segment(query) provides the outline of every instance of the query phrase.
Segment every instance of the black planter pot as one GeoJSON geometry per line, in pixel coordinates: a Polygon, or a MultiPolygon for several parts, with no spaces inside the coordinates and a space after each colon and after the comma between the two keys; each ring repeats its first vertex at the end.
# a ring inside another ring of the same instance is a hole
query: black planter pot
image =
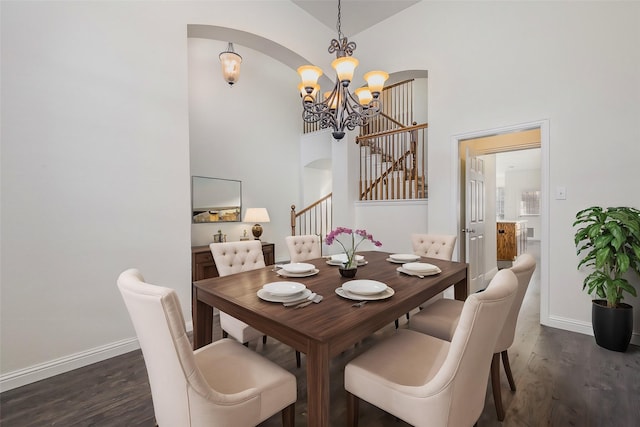
{"type": "Polygon", "coordinates": [[[633,330],[633,307],[624,303],[620,303],[618,308],[608,308],[606,300],[593,300],[592,305],[592,322],[595,339],[597,344],[602,347],[613,351],[624,352],[626,351],[630,342],[633,330]]]}
{"type": "Polygon", "coordinates": [[[339,272],[341,276],[347,278],[354,278],[357,272],[357,268],[343,269],[345,268],[339,267],[339,272]]]}

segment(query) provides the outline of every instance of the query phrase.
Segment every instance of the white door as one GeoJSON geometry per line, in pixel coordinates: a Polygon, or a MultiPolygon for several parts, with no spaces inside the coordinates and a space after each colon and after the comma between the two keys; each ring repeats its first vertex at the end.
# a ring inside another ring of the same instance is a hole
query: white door
{"type": "Polygon", "coordinates": [[[469,147],[466,148],[466,166],[465,185],[466,191],[465,228],[462,230],[465,237],[466,257],[466,261],[469,265],[469,278],[470,292],[475,292],[484,287],[485,263],[485,207],[484,160],[475,152],[469,147]]]}

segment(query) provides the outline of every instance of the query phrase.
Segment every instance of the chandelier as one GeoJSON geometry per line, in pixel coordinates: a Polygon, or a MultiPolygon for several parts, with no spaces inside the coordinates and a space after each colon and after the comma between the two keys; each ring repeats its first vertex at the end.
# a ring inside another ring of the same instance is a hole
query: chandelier
{"type": "Polygon", "coordinates": [[[338,32],[338,39],[332,39],[327,52],[336,54],[336,59],[331,63],[337,75],[336,83],[332,90],[325,92],[320,99],[320,87],[317,81],[323,73],[320,68],[312,65],[305,65],[297,68],[302,80],[298,87],[302,98],[303,110],[302,116],[304,121],[308,123],[319,122],[321,129],[332,127],[333,139],[340,140],[345,136],[345,129],[354,130],[356,126],[365,126],[370,118],[377,116],[383,107],[379,96],[388,77],[388,73],[381,71],[372,71],[365,74],[364,78],[369,86],[356,89],[353,95],[348,89],[359,61],[351,55],[356,48],[355,42],[351,42],[341,33],[341,4],[338,0],[338,11],[336,28],[338,32]]]}

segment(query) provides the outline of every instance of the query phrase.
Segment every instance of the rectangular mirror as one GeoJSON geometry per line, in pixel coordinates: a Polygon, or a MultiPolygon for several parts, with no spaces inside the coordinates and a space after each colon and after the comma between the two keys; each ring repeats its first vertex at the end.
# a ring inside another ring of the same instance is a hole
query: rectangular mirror
{"type": "Polygon", "coordinates": [[[192,176],[192,223],[199,223],[226,222],[241,222],[241,181],[198,176],[192,176]]]}

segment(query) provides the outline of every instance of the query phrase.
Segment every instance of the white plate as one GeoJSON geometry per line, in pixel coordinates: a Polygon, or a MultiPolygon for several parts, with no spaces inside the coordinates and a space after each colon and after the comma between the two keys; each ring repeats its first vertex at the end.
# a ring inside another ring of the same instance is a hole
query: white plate
{"type": "Polygon", "coordinates": [[[402,265],[403,269],[413,272],[423,274],[430,274],[442,272],[437,266],[428,263],[414,262],[411,263],[407,263],[402,265]]]}
{"type": "Polygon", "coordinates": [[[423,273],[404,269],[403,267],[397,267],[397,271],[408,275],[417,276],[427,276],[436,275],[440,273],[441,271],[440,269],[429,272],[423,273]]]}
{"type": "Polygon", "coordinates": [[[310,271],[303,273],[291,273],[287,272],[282,269],[281,269],[277,271],[277,274],[284,277],[288,277],[299,278],[312,276],[319,273],[320,269],[314,269],[310,271]]]}
{"type": "Polygon", "coordinates": [[[281,281],[283,282],[274,282],[265,284],[262,289],[266,290],[266,291],[275,296],[288,296],[300,293],[302,291],[307,288],[304,284],[297,282],[281,281]]]}
{"type": "Polygon", "coordinates": [[[410,254],[392,254],[388,256],[395,262],[402,262],[404,263],[416,261],[420,259],[420,255],[410,254]]]}
{"type": "MultiPolygon", "coordinates": [[[[347,262],[347,256],[345,253],[341,253],[343,254],[332,255],[330,259],[331,261],[336,262],[344,263],[347,262]]],[[[356,260],[359,264],[360,263],[364,261],[364,256],[356,254],[356,260]]]]}
{"type": "MultiPolygon", "coordinates": [[[[334,266],[343,266],[344,264],[344,262],[340,261],[335,261],[330,259],[325,262],[328,264],[334,266]]],[[[369,263],[365,260],[359,260],[357,263],[358,266],[363,266],[369,263]]]]}
{"type": "Polygon", "coordinates": [[[353,294],[349,292],[344,290],[344,289],[340,287],[335,289],[335,293],[340,296],[347,299],[358,301],[368,300],[369,301],[386,299],[394,295],[395,291],[391,287],[387,287],[385,291],[375,295],[363,295],[353,294]]]}
{"type": "Polygon", "coordinates": [[[381,282],[373,280],[364,279],[362,280],[352,280],[342,284],[342,289],[352,294],[365,295],[372,295],[379,294],[387,289],[387,285],[381,282]]]}
{"type": "Polygon", "coordinates": [[[291,263],[287,264],[282,264],[282,269],[287,272],[296,274],[309,272],[315,269],[315,265],[307,263],[291,263]]]}
{"type": "Polygon", "coordinates": [[[258,297],[263,300],[271,302],[275,302],[282,303],[294,301],[308,297],[312,293],[310,289],[305,289],[300,293],[289,296],[275,296],[268,292],[264,288],[257,291],[258,297]]]}

